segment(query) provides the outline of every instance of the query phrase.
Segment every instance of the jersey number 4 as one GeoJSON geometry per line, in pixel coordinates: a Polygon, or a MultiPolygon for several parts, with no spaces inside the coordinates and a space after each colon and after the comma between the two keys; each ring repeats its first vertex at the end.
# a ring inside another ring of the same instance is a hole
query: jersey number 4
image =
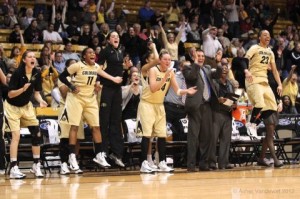
{"type": "Polygon", "coordinates": [[[259,62],[263,64],[268,64],[269,60],[269,57],[267,56],[262,56],[262,60],[259,62]]]}
{"type": "Polygon", "coordinates": [[[87,85],[91,85],[93,81],[94,77],[93,76],[89,76],[87,81],[87,85]]]}

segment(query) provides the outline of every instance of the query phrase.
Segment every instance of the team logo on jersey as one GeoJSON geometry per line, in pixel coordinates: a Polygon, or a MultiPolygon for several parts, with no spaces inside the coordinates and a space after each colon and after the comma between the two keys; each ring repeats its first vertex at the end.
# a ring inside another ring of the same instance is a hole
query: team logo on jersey
{"type": "Polygon", "coordinates": [[[66,121],[69,122],[67,110],[65,108],[64,111],[62,115],[60,120],[62,121],[66,121]]]}

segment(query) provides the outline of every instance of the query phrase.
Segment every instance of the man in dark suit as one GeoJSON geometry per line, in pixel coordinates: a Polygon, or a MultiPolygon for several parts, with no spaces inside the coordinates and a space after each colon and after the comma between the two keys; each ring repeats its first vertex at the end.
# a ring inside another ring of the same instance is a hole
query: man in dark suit
{"type": "Polygon", "coordinates": [[[217,79],[221,77],[222,71],[222,67],[218,65],[217,69],[211,69],[211,67],[207,65],[204,65],[205,57],[203,50],[197,50],[194,56],[195,63],[187,67],[183,70],[183,74],[186,80],[187,88],[191,87],[196,86],[198,90],[193,96],[187,96],[186,101],[185,107],[188,115],[189,124],[188,128],[187,145],[188,150],[187,161],[187,168],[189,172],[194,172],[196,167],[197,153],[199,148],[200,158],[199,169],[202,170],[207,171],[211,169],[216,169],[215,164],[211,165],[209,164],[214,161],[208,159],[213,156],[209,154],[213,151],[211,148],[213,146],[214,140],[212,129],[212,111],[211,107],[218,102],[216,91],[212,80],[213,78],[217,79]]]}

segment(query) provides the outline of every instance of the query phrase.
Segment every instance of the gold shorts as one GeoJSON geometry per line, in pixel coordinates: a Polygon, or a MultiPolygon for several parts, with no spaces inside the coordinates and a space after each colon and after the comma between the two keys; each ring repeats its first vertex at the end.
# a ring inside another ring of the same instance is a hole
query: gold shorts
{"type": "Polygon", "coordinates": [[[12,132],[16,131],[20,131],[21,127],[35,126],[39,126],[39,122],[36,116],[35,111],[31,102],[21,107],[18,107],[10,104],[6,101],[4,102],[5,128],[6,130],[12,132]]]}
{"type": "MultiPolygon", "coordinates": [[[[60,129],[60,138],[69,138],[69,133],[71,125],[64,123],[59,122],[61,123],[59,123],[60,129]]],[[[84,130],[84,125],[83,120],[81,120],[79,126],[77,134],[77,139],[85,139],[84,130]]],[[[60,107],[59,110],[59,116],[60,114],[59,118],[62,114],[64,109],[64,107],[60,107]]]]}
{"type": "Polygon", "coordinates": [[[250,101],[254,107],[258,108],[262,108],[262,111],[271,110],[277,111],[277,105],[275,97],[273,92],[271,88],[268,83],[264,82],[259,83],[253,84],[247,86],[247,93],[250,101]]]}
{"type": "Polygon", "coordinates": [[[143,136],[148,137],[165,137],[167,136],[166,131],[166,115],[165,111],[164,106],[163,104],[154,104],[143,101],[140,101],[138,108],[138,111],[137,116],[142,128],[143,136]]]}
{"type": "Polygon", "coordinates": [[[89,96],[80,96],[80,95],[69,92],[67,95],[65,106],[63,111],[59,119],[59,123],[62,124],[67,124],[77,126],[79,126],[81,121],[83,117],[91,127],[99,127],[99,107],[97,103],[96,96],[97,95],[89,96]]]}

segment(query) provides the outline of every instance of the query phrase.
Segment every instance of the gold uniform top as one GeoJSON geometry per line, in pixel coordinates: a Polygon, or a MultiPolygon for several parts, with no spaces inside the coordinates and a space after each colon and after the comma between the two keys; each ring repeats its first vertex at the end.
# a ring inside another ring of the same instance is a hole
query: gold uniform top
{"type": "Polygon", "coordinates": [[[270,47],[265,48],[260,46],[261,45],[256,44],[251,47],[247,52],[245,56],[245,57],[249,59],[249,67],[248,69],[251,73],[253,77],[253,81],[252,83],[246,82],[248,85],[252,84],[265,82],[268,83],[267,71],[270,64],[271,63],[275,64],[275,60],[274,55],[270,47]]]}
{"type": "MultiPolygon", "coordinates": [[[[141,79],[142,83],[142,95],[141,99],[144,101],[155,104],[162,104],[164,101],[165,96],[170,86],[171,74],[170,74],[165,83],[159,90],[153,93],[150,89],[148,77],[145,81],[143,75],[141,79]]],[[[156,78],[156,82],[161,82],[165,75],[165,72],[160,71],[158,67],[156,67],[158,71],[157,77],[156,78]]]]}
{"type": "Polygon", "coordinates": [[[97,72],[101,69],[99,65],[97,64],[93,65],[89,65],[85,62],[77,62],[68,67],[67,69],[69,73],[69,74],[74,77],[71,79],[71,83],[77,87],[78,87],[80,91],[79,91],[78,95],[89,97],[93,95],[94,93],[94,87],[97,77],[97,72]]]}

